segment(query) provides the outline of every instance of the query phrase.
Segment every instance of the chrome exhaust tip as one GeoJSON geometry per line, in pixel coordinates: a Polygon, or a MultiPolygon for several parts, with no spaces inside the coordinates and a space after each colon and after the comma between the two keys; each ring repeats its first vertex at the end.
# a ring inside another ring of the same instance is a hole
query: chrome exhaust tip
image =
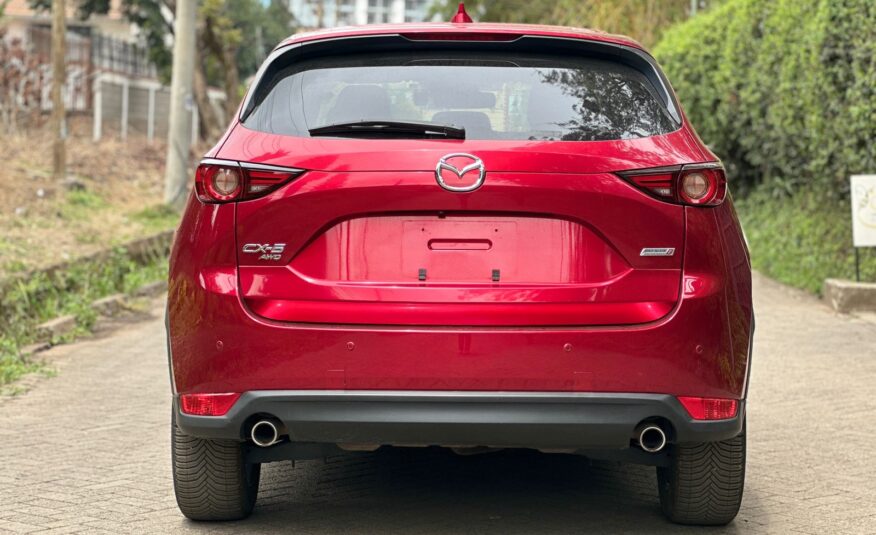
{"type": "Polygon", "coordinates": [[[280,436],[279,430],[276,424],[270,420],[260,420],[253,425],[251,429],[250,436],[254,444],[260,447],[268,447],[279,442],[280,436]]]}
{"type": "Polygon", "coordinates": [[[656,453],[661,451],[667,444],[667,440],[665,432],[658,425],[646,425],[641,428],[637,438],[639,446],[646,452],[651,453],[656,453]]]}

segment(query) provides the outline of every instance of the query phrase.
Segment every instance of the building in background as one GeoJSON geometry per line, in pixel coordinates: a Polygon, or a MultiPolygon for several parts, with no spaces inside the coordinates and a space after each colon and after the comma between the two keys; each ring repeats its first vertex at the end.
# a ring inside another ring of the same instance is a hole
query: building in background
{"type": "Polygon", "coordinates": [[[317,28],[324,28],[351,25],[382,23],[420,22],[427,19],[432,0],[289,0],[290,10],[302,29],[307,30],[317,28]]]}
{"type": "MultiPolygon", "coordinates": [[[[121,8],[123,0],[109,0],[110,8],[106,15],[93,15],[84,21],[79,19],[76,12],[77,2],[67,1],[66,64],[66,80],[61,92],[70,115],[92,116],[92,133],[95,140],[112,135],[127,138],[129,134],[142,135],[148,140],[165,137],[168,128],[169,90],[158,78],[157,69],[150,59],[141,30],[125,18],[121,8]]],[[[40,116],[51,109],[50,89],[52,84],[51,57],[51,12],[33,10],[27,0],[8,0],[0,26],[0,129],[15,124],[38,124],[40,116]]],[[[208,96],[216,114],[224,123],[223,110],[224,92],[209,88],[208,96]]],[[[197,138],[198,123],[197,105],[192,108],[194,138],[197,138]]]]}

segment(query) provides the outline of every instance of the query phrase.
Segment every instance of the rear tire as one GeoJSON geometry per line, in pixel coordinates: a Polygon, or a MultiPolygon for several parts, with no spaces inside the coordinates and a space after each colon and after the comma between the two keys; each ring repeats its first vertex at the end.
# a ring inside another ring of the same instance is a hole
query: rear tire
{"type": "Polygon", "coordinates": [[[187,518],[194,520],[214,521],[243,519],[251,514],[257,498],[260,475],[260,464],[248,464],[244,462],[244,443],[232,440],[208,440],[184,435],[172,421],[172,454],[173,476],[176,499],[180,510],[187,518]]]}
{"type": "Polygon", "coordinates": [[[682,524],[709,525],[725,525],[734,519],[740,507],[744,484],[746,451],[745,427],[738,437],[723,441],[674,447],[671,457],[671,464],[667,467],[658,467],[657,472],[661,506],[665,515],[674,522],[682,524]]]}

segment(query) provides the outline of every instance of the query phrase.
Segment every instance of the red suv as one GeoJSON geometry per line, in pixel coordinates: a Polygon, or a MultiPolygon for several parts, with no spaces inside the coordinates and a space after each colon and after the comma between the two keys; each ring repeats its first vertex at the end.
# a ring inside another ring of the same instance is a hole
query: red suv
{"type": "Polygon", "coordinates": [[[670,519],[681,523],[724,524],[737,515],[743,488],[745,456],[745,402],[753,326],[749,256],[719,161],[697,137],[654,59],[631,39],[593,31],[541,26],[445,23],[363,27],[297,35],[280,44],[263,64],[229,130],[202,161],[172,252],[168,312],[168,337],[174,401],[172,449],[176,497],[184,516],[208,520],[242,518],[254,509],[262,463],[397,446],[442,446],[456,449],[524,448],[657,466],[661,506],[670,519]]]}

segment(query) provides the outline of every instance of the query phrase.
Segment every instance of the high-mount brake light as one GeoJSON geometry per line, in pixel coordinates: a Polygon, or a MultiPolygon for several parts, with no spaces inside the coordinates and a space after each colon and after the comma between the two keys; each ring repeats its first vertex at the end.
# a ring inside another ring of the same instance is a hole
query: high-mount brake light
{"type": "Polygon", "coordinates": [[[661,200],[681,204],[696,206],[713,206],[721,204],[726,196],[726,178],[723,166],[719,163],[710,163],[634,170],[617,173],[623,178],[641,190],[661,200]]]}
{"type": "Polygon", "coordinates": [[[719,420],[732,418],[736,416],[738,408],[738,401],[734,399],[690,397],[680,397],[678,399],[693,419],[698,420],[719,420]]]}
{"type": "Polygon", "coordinates": [[[522,34],[502,33],[472,32],[457,33],[449,32],[420,32],[416,33],[403,33],[402,36],[411,41],[448,41],[471,42],[485,42],[489,41],[496,42],[512,42],[522,37],[522,34]]]}
{"type": "Polygon", "coordinates": [[[303,173],[304,170],[249,163],[242,163],[226,160],[206,159],[201,161],[196,172],[196,193],[201,202],[212,203],[232,202],[253,199],[267,194],[303,173]]]}

